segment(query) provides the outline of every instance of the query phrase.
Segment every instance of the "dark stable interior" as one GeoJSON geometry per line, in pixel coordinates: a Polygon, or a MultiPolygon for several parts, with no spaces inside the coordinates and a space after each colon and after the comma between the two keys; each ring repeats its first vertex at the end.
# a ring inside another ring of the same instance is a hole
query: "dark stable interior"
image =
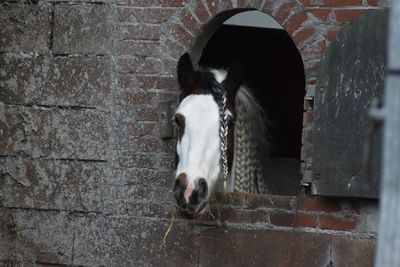
{"type": "Polygon", "coordinates": [[[218,68],[227,68],[235,57],[241,62],[244,68],[245,84],[253,89],[254,94],[264,109],[270,122],[269,129],[272,144],[271,157],[286,157],[300,159],[302,128],[303,102],[305,91],[305,80],[304,69],[300,53],[286,31],[281,30],[249,27],[222,25],[212,37],[203,51],[199,64],[201,66],[208,66],[218,68]]]}

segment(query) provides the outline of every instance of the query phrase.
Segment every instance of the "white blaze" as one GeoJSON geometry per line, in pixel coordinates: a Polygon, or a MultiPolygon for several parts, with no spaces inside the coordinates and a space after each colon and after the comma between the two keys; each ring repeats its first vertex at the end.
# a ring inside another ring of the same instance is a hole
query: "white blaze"
{"type": "Polygon", "coordinates": [[[219,115],[218,106],[212,95],[188,95],[181,103],[177,111],[185,117],[185,125],[184,134],[181,140],[177,145],[177,153],[179,157],[179,163],[177,167],[176,174],[184,173],[187,175],[188,183],[194,183],[196,178],[206,178],[210,191],[213,188],[220,172],[220,160],[219,115]]]}

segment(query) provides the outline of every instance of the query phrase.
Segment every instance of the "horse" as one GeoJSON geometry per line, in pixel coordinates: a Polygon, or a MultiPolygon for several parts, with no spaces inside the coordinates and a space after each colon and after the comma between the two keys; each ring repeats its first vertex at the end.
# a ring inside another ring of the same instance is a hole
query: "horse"
{"type": "Polygon", "coordinates": [[[194,70],[190,56],[186,53],[180,57],[177,67],[177,76],[180,89],[179,103],[173,118],[178,130],[176,150],[177,164],[173,186],[173,193],[177,210],[188,217],[194,218],[204,214],[208,206],[210,195],[217,191],[223,191],[265,194],[273,193],[288,194],[295,194],[294,190],[286,188],[297,188],[299,180],[299,164],[297,160],[272,160],[269,154],[270,140],[268,132],[268,121],[264,111],[253,95],[252,90],[243,84],[243,68],[238,60],[234,60],[228,70],[203,67],[194,70]],[[286,170],[284,174],[276,175],[286,170]]]}

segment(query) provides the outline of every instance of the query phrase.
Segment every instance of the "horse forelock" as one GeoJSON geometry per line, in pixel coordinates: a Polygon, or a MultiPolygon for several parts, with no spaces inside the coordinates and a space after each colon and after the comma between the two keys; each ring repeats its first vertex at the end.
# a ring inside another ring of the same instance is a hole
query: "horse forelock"
{"type": "Polygon", "coordinates": [[[217,99],[219,97],[217,92],[226,90],[225,80],[227,75],[226,71],[222,69],[202,68],[195,72],[195,82],[193,88],[190,90],[183,90],[180,96],[180,102],[185,98],[190,95],[197,95],[208,94],[213,95],[214,99],[217,99]]]}

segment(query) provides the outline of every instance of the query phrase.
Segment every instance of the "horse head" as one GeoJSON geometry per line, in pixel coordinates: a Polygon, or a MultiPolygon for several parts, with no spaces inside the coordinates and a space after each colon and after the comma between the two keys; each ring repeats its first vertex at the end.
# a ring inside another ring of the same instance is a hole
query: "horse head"
{"type": "Polygon", "coordinates": [[[234,103],[236,93],[240,85],[242,73],[238,64],[229,68],[228,72],[222,70],[206,69],[195,70],[188,54],[184,54],[180,59],[177,67],[178,81],[181,89],[180,102],[175,114],[174,119],[178,128],[178,137],[176,150],[177,160],[176,176],[173,187],[173,193],[178,211],[192,217],[204,214],[210,195],[220,183],[221,173],[221,140],[220,133],[221,123],[227,123],[227,155],[228,169],[232,165],[233,151],[233,131],[231,126],[234,119],[235,110],[234,103]],[[221,92],[226,92],[226,114],[225,121],[220,119],[220,112],[221,106],[218,102],[221,96],[221,92]]]}

